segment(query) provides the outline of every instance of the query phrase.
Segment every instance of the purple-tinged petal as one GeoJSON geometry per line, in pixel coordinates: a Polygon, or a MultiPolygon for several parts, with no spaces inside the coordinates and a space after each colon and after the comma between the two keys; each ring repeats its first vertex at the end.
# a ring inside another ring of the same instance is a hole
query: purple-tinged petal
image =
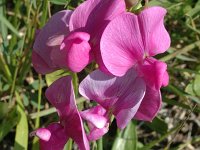
{"type": "MultiPolygon", "coordinates": [[[[125,92],[121,95],[119,97],[115,104],[112,106],[113,112],[114,114],[118,114],[122,109],[134,108],[134,110],[137,110],[137,105],[141,103],[141,101],[143,98],[145,94],[146,90],[146,85],[143,79],[138,77],[135,80],[129,84],[128,87],[125,92]]],[[[126,77],[132,78],[130,77],[133,77],[131,75],[133,74],[129,74],[130,75],[126,77]]]]}
{"type": "Polygon", "coordinates": [[[101,39],[100,48],[103,61],[103,62],[110,73],[117,76],[122,76],[132,67],[143,59],[144,51],[143,43],[141,35],[137,16],[133,14],[129,13],[125,13],[121,15],[120,15],[110,22],[104,31],[101,39]]]}
{"type": "Polygon", "coordinates": [[[102,107],[99,105],[94,107],[93,107],[90,109],[80,112],[81,117],[85,120],[88,121],[93,124],[96,128],[103,128],[109,120],[108,121],[108,117],[106,117],[106,115],[107,111],[102,107]]]}
{"type": "Polygon", "coordinates": [[[111,111],[116,117],[117,121],[117,124],[119,128],[124,128],[128,123],[134,116],[138,109],[143,98],[145,94],[146,88],[145,82],[141,78],[137,77],[137,74],[134,69],[130,69],[126,74],[125,76],[121,77],[116,77],[107,75],[98,70],[97,70],[93,72],[88,76],[80,83],[79,90],[80,94],[88,99],[94,100],[95,101],[104,107],[107,111],[111,111]]]}
{"type": "Polygon", "coordinates": [[[100,104],[105,108],[107,108],[114,104],[118,98],[124,94],[127,90],[132,90],[128,88],[131,87],[135,80],[137,76],[137,74],[134,69],[130,69],[126,75],[122,77],[117,77],[110,75],[108,75],[104,73],[99,70],[94,71],[87,76],[80,84],[79,89],[80,94],[86,98],[86,99],[93,100],[100,104]]]}
{"type": "Polygon", "coordinates": [[[134,119],[146,121],[152,121],[154,117],[155,117],[161,106],[161,95],[160,90],[155,90],[149,87],[147,87],[147,89],[144,99],[143,99],[141,104],[135,116],[134,115],[134,119]]]}
{"type": "Polygon", "coordinates": [[[70,76],[65,76],[67,77],[63,77],[55,81],[46,91],[46,93],[45,93],[47,98],[54,107],[56,107],[57,110],[59,115],[61,124],[63,125],[66,133],[64,134],[66,134],[74,140],[78,145],[80,150],[89,150],[89,143],[87,139],[86,134],[84,130],[82,120],[79,113],[75,102],[75,98],[73,89],[72,80],[70,76]]]}
{"type": "Polygon", "coordinates": [[[68,137],[64,131],[64,128],[58,123],[52,123],[54,124],[50,124],[47,128],[42,128],[35,131],[36,137],[37,135],[40,139],[40,150],[63,150],[64,147],[69,137],[68,137]]]}
{"type": "Polygon", "coordinates": [[[154,56],[157,54],[165,52],[170,46],[170,37],[164,26],[164,17],[166,13],[166,9],[165,9],[161,7],[151,7],[144,10],[138,15],[138,19],[139,21],[141,34],[143,38],[144,45],[145,51],[149,56],[154,56]]]}
{"type": "Polygon", "coordinates": [[[92,59],[91,48],[89,43],[87,42],[90,40],[90,36],[88,33],[82,32],[74,32],[65,38],[60,47],[61,51],[65,53],[63,54],[66,54],[66,64],[68,68],[74,72],[79,72],[87,66],[87,65],[92,59]]]}
{"type": "Polygon", "coordinates": [[[42,74],[46,74],[52,72],[56,70],[56,68],[52,66],[50,66],[45,62],[43,58],[42,59],[40,55],[38,55],[34,50],[32,53],[32,62],[34,69],[38,72],[42,74]]]}
{"type": "Polygon", "coordinates": [[[61,125],[62,123],[63,119],[68,118],[69,121],[73,116],[74,112],[76,112],[77,108],[75,102],[75,98],[73,89],[72,80],[70,76],[66,76],[57,80],[53,83],[50,86],[46,91],[45,94],[50,103],[56,108],[60,117],[61,125]]]}
{"type": "Polygon", "coordinates": [[[80,29],[84,29],[91,34],[96,34],[100,33],[96,30],[101,30],[106,26],[108,22],[126,10],[125,6],[125,2],[122,0],[117,0],[113,1],[109,0],[88,0],[84,2],[75,9],[71,17],[70,22],[70,31],[78,30],[80,29]]]}
{"type": "Polygon", "coordinates": [[[117,125],[120,129],[124,129],[128,124],[137,112],[143,99],[140,99],[135,101],[138,101],[134,107],[126,109],[122,109],[119,113],[116,114],[117,125]]]}
{"type": "Polygon", "coordinates": [[[65,126],[65,130],[66,134],[69,134],[69,138],[70,137],[75,141],[78,146],[80,150],[87,150],[91,149],[89,147],[89,142],[88,140],[84,129],[82,120],[80,115],[78,111],[77,109],[76,113],[75,111],[73,116],[69,121],[66,117],[64,121],[65,126]]]}
{"type": "MultiPolygon", "coordinates": [[[[55,67],[60,68],[58,67],[63,66],[63,60],[58,60],[58,58],[56,62],[54,62],[52,54],[52,51],[55,51],[53,54],[58,53],[60,53],[59,45],[60,45],[66,35],[69,34],[69,20],[72,13],[72,11],[66,10],[62,11],[61,11],[53,15],[47,23],[40,31],[37,35],[35,41],[33,48],[34,50],[47,65],[55,68],[55,67]]],[[[40,71],[41,70],[36,68],[36,70],[40,71]]],[[[41,73],[45,72],[46,71],[42,71],[41,73]]]]}
{"type": "Polygon", "coordinates": [[[161,61],[155,59],[151,57],[146,59],[145,60],[145,61],[143,65],[141,66],[140,67],[141,70],[146,83],[147,83],[147,85],[155,89],[159,90],[163,84],[164,85],[167,86],[167,85],[169,81],[169,77],[166,71],[167,69],[167,64],[161,61]]]}

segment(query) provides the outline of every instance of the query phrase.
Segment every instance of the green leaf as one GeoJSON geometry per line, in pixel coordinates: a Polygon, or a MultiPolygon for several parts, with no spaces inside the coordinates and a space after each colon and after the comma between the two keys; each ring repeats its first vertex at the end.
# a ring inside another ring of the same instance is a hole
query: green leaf
{"type": "Polygon", "coordinates": [[[115,140],[113,145],[112,150],[137,150],[137,138],[136,127],[136,123],[132,122],[131,121],[124,131],[120,131],[122,132],[115,140]]]}
{"type": "MultiPolygon", "coordinates": [[[[39,80],[36,80],[31,84],[30,85],[33,89],[38,90],[39,86],[39,80]]],[[[42,87],[46,85],[45,84],[43,80],[41,84],[42,84],[42,87]]]]}
{"type": "Polygon", "coordinates": [[[10,110],[11,109],[9,105],[9,103],[0,102],[0,119],[2,119],[5,115],[6,117],[6,115],[10,110]]]}
{"type": "Polygon", "coordinates": [[[197,16],[198,14],[199,16],[200,10],[200,1],[198,1],[193,9],[192,9],[186,13],[186,16],[193,18],[197,16]]]}
{"type": "Polygon", "coordinates": [[[167,133],[168,127],[168,125],[164,122],[165,121],[157,117],[155,117],[153,121],[151,123],[147,122],[149,123],[146,122],[145,124],[150,128],[158,133],[163,134],[167,133]]]}
{"type": "Polygon", "coordinates": [[[17,108],[17,112],[20,116],[20,119],[17,125],[16,129],[15,142],[14,149],[17,150],[27,150],[28,148],[28,124],[27,117],[24,111],[23,105],[20,97],[17,93],[16,95],[17,101],[18,103],[17,108]]]}
{"type": "Polygon", "coordinates": [[[188,84],[185,90],[185,92],[186,92],[191,95],[194,96],[200,96],[200,92],[199,94],[200,88],[200,75],[198,74],[196,74],[195,78],[192,82],[188,84]]]}
{"type": "Polygon", "coordinates": [[[1,14],[0,15],[0,19],[3,24],[7,26],[7,28],[8,28],[19,37],[20,37],[20,36],[18,32],[12,24],[1,14]]]}
{"type": "Polygon", "coordinates": [[[49,0],[51,3],[59,5],[65,5],[70,1],[68,0],[49,0]]]}
{"type": "Polygon", "coordinates": [[[52,73],[48,74],[45,76],[48,87],[49,86],[56,80],[64,76],[69,75],[70,75],[70,73],[63,70],[59,70],[57,71],[56,71],[52,73]]]}
{"type": "Polygon", "coordinates": [[[11,111],[11,112],[7,114],[7,117],[6,115],[2,121],[1,120],[0,127],[0,141],[2,141],[2,140],[11,130],[12,129],[17,125],[19,118],[16,108],[15,106],[11,111]]]}
{"type": "Polygon", "coordinates": [[[193,83],[190,83],[186,86],[185,91],[186,92],[191,95],[195,95],[193,88],[193,83]]]}
{"type": "Polygon", "coordinates": [[[200,96],[200,75],[196,75],[194,82],[193,89],[194,87],[194,91],[197,96],[200,96]]]}

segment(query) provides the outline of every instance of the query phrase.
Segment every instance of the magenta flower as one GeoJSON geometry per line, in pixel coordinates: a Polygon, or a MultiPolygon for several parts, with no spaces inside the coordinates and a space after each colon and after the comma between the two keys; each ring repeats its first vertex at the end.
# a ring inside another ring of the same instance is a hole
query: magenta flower
{"type": "Polygon", "coordinates": [[[68,77],[63,77],[54,82],[47,90],[46,92],[46,96],[51,104],[55,107],[56,107],[58,114],[60,118],[60,122],[58,123],[54,123],[50,124],[47,128],[41,128],[35,131],[34,134],[40,138],[40,149],[43,150],[63,150],[64,147],[69,138],[72,138],[77,144],[80,150],[89,150],[89,144],[85,131],[83,127],[83,123],[75,102],[75,100],[71,77],[67,76],[68,77]]]}
{"type": "Polygon", "coordinates": [[[52,16],[48,22],[40,31],[37,35],[35,41],[33,48],[32,61],[33,65],[37,72],[44,74],[49,73],[55,70],[60,69],[66,68],[72,71],[77,72],[81,71],[89,63],[94,60],[99,64],[100,68],[105,69],[100,54],[100,39],[103,31],[107,24],[114,18],[125,11],[125,2],[122,0],[88,0],[84,2],[72,12],[73,11],[66,10],[59,12],[52,16]]]}
{"type": "MultiPolygon", "coordinates": [[[[145,94],[146,90],[146,85],[142,78],[138,77],[136,72],[134,69],[130,69],[123,77],[117,77],[110,75],[105,74],[101,71],[97,70],[93,72],[89,75],[80,83],[79,90],[80,94],[89,100],[93,100],[102,106],[106,111],[106,115],[109,120],[112,114],[116,117],[118,127],[122,129],[125,128],[128,123],[136,114],[140,108],[141,103],[144,103],[144,108],[147,110],[141,109],[136,117],[139,118],[141,117],[146,119],[150,117],[154,117],[157,112],[159,108],[155,108],[160,106],[160,102],[158,106],[145,106],[155,102],[149,102],[149,99],[145,100],[144,96],[148,98],[151,96],[149,92],[145,94]],[[150,112],[152,114],[145,114],[150,112]]],[[[157,98],[155,94],[154,96],[157,98]]],[[[159,97],[160,99],[160,94],[159,97]]]]}
{"type": "Polygon", "coordinates": [[[147,85],[158,92],[161,86],[165,86],[168,84],[169,78],[167,71],[167,65],[163,62],[157,60],[151,57],[164,52],[169,48],[170,44],[170,39],[169,35],[164,26],[163,22],[166,11],[164,8],[158,7],[151,7],[144,10],[138,15],[130,13],[125,13],[117,17],[109,23],[104,32],[102,36],[100,45],[101,49],[102,58],[105,65],[109,72],[117,76],[123,76],[132,67],[136,69],[139,75],[143,77],[147,85]]]}

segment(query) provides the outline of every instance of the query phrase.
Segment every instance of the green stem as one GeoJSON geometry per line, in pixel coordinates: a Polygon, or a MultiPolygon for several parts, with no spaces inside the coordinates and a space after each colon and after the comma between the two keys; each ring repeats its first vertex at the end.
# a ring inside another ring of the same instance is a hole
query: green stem
{"type": "Polygon", "coordinates": [[[14,93],[16,82],[16,80],[19,68],[19,65],[17,65],[15,69],[14,76],[12,82],[11,90],[10,94],[11,92],[10,97],[10,101],[11,101],[14,93]]]}
{"type": "Polygon", "coordinates": [[[40,114],[40,108],[41,102],[42,88],[42,77],[40,73],[38,76],[39,80],[39,84],[38,95],[38,99],[37,112],[37,117],[35,121],[35,129],[39,127],[40,123],[40,118],[38,114],[40,114]]]}
{"type": "MultiPolygon", "coordinates": [[[[38,95],[38,99],[37,112],[37,116],[35,122],[35,129],[39,128],[40,124],[40,115],[39,117],[40,111],[41,100],[42,90],[42,78],[41,74],[38,75],[39,81],[38,95]]],[[[38,149],[39,147],[38,139],[36,136],[33,140],[33,144],[32,149],[38,149]]]]}
{"type": "Polygon", "coordinates": [[[0,67],[6,76],[7,78],[10,83],[12,82],[12,76],[9,69],[8,65],[6,63],[2,53],[0,51],[0,67]]]}
{"type": "Polygon", "coordinates": [[[98,140],[97,143],[97,150],[103,150],[103,138],[102,138],[98,140]]]}
{"type": "MultiPolygon", "coordinates": [[[[36,119],[34,118],[46,116],[56,112],[57,110],[53,107],[51,108],[50,108],[46,110],[41,111],[38,113],[39,112],[33,113],[29,115],[31,119],[36,119]]],[[[76,99],[77,101],[77,105],[82,103],[86,101],[83,97],[78,98],[76,99]]]]}
{"type": "MultiPolygon", "coordinates": [[[[7,37],[8,31],[6,26],[2,21],[1,19],[0,24],[0,30],[3,40],[5,46],[7,47],[9,43],[8,42],[7,37]]],[[[5,6],[5,0],[0,0],[0,5],[1,3],[0,8],[0,15],[4,15],[3,16],[5,15],[5,10],[4,12],[5,6]]]]}
{"type": "Polygon", "coordinates": [[[66,145],[65,146],[64,150],[72,150],[72,146],[73,142],[72,139],[69,139],[66,145]]]}
{"type": "Polygon", "coordinates": [[[43,3],[43,10],[41,22],[40,27],[43,27],[45,25],[47,17],[48,11],[48,0],[44,0],[43,3]]]}

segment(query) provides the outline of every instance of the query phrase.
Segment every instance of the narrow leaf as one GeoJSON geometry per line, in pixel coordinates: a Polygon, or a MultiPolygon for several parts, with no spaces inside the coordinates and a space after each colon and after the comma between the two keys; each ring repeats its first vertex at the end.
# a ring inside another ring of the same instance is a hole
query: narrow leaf
{"type": "Polygon", "coordinates": [[[17,125],[16,129],[15,142],[14,149],[17,150],[27,150],[28,148],[28,123],[26,114],[25,114],[21,99],[19,95],[17,94],[16,93],[16,98],[18,103],[17,108],[17,112],[20,116],[20,119],[17,125]]]}

